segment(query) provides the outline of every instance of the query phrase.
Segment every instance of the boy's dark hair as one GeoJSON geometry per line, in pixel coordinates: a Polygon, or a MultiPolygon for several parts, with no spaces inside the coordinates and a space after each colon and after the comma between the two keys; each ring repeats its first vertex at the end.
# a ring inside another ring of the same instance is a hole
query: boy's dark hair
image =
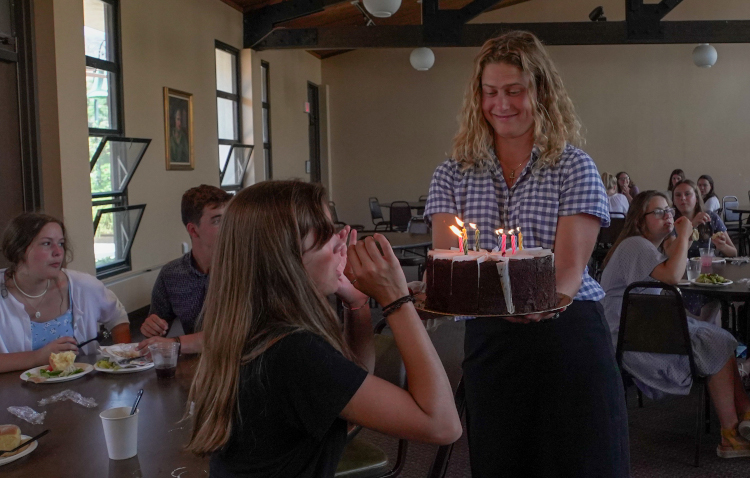
{"type": "Polygon", "coordinates": [[[232,195],[221,189],[210,185],[203,184],[190,189],[185,192],[182,197],[181,208],[181,212],[182,222],[186,227],[189,222],[198,225],[202,216],[203,210],[207,205],[212,207],[224,205],[231,199],[232,195]]]}

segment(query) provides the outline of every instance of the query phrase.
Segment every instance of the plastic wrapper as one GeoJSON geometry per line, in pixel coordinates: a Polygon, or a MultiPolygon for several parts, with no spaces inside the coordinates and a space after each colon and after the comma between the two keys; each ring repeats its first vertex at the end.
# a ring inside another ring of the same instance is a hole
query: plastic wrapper
{"type": "Polygon", "coordinates": [[[38,402],[39,406],[44,406],[56,402],[68,400],[72,401],[77,404],[89,408],[93,408],[97,406],[96,401],[92,398],[86,398],[77,392],[68,389],[51,396],[43,399],[38,402]]]}
{"type": "Polygon", "coordinates": [[[41,413],[37,412],[31,408],[26,406],[19,407],[15,406],[7,407],[8,412],[19,418],[24,420],[32,424],[39,425],[43,424],[46,415],[46,411],[41,413]]]}

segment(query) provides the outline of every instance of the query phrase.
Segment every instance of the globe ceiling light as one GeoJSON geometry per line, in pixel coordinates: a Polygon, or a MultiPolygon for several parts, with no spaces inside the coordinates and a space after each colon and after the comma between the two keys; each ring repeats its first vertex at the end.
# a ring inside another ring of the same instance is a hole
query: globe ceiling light
{"type": "Polygon", "coordinates": [[[401,4],[401,0],[364,0],[363,2],[367,11],[375,17],[384,18],[390,17],[397,12],[401,4]]]}
{"type": "Polygon", "coordinates": [[[712,46],[706,43],[700,44],[693,49],[692,57],[695,65],[702,68],[709,68],[715,64],[718,57],[716,49],[712,46]]]}
{"type": "Polygon", "coordinates": [[[421,48],[417,48],[412,51],[410,55],[410,62],[413,67],[414,68],[419,71],[426,71],[430,69],[434,64],[435,60],[435,56],[433,52],[430,48],[423,47],[421,48]]]}

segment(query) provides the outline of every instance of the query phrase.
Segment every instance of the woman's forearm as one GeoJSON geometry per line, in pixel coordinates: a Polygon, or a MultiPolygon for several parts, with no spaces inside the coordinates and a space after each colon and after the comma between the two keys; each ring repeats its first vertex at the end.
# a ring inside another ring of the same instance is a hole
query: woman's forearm
{"type": "Polygon", "coordinates": [[[24,370],[47,363],[47,357],[42,357],[37,349],[37,351],[35,351],[0,354],[0,373],[20,370],[24,370]]]}
{"type": "Polygon", "coordinates": [[[594,216],[586,214],[579,214],[571,216],[564,216],[559,218],[555,240],[555,262],[557,291],[574,298],[579,291],[582,281],[583,273],[594,248],[600,227],[600,219],[594,216]]]}
{"type": "Polygon", "coordinates": [[[345,338],[352,351],[359,359],[361,363],[370,373],[374,373],[375,359],[375,351],[373,339],[373,331],[371,319],[371,312],[368,298],[365,303],[361,308],[355,310],[351,310],[344,307],[344,332],[345,338]]]}

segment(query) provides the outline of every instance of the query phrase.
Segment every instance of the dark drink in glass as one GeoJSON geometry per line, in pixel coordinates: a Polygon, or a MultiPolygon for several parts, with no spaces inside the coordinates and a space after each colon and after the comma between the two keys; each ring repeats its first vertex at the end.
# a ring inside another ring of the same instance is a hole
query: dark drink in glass
{"type": "Polygon", "coordinates": [[[161,365],[155,367],[156,374],[158,378],[171,378],[175,377],[175,373],[176,367],[167,365],[161,365]]]}

